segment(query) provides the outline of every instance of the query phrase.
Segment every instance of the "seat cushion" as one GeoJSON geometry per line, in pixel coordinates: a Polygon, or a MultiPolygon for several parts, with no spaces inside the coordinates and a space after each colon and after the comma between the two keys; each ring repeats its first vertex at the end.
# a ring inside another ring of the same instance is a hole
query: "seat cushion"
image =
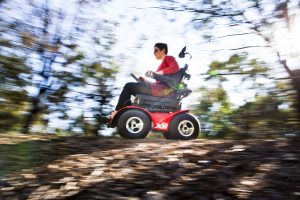
{"type": "Polygon", "coordinates": [[[173,95],[161,97],[147,95],[143,95],[139,94],[135,96],[137,97],[136,98],[144,99],[149,101],[166,103],[171,102],[172,102],[176,99],[174,99],[175,95],[173,95]]]}

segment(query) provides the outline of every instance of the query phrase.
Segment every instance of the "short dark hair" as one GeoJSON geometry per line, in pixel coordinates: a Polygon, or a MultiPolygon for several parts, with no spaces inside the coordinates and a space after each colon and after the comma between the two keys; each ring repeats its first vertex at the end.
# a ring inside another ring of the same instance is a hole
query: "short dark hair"
{"type": "Polygon", "coordinates": [[[157,43],[153,46],[156,47],[161,50],[165,49],[165,54],[168,54],[168,48],[167,44],[163,43],[157,43]]]}

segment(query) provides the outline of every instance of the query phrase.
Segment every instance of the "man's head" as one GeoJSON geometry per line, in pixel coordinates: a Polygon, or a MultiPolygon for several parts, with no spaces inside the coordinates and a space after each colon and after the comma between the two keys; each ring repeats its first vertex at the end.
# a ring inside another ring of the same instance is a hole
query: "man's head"
{"type": "Polygon", "coordinates": [[[167,56],[168,51],[168,47],[167,44],[163,43],[156,43],[154,46],[154,55],[155,55],[157,59],[163,59],[166,54],[167,56]]]}

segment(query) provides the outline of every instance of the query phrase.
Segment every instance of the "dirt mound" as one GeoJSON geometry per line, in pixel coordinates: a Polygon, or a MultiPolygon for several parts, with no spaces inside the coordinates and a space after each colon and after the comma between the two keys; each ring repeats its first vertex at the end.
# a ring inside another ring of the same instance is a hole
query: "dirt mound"
{"type": "MultiPolygon", "coordinates": [[[[13,171],[7,171],[0,186],[0,199],[12,198],[25,199],[147,199],[254,199],[300,199],[300,152],[298,139],[254,140],[237,141],[233,140],[203,140],[181,141],[170,141],[162,139],[129,140],[117,139],[80,138],[65,138],[22,141],[22,143],[28,142],[30,146],[35,145],[31,153],[37,155],[32,158],[30,167],[23,166],[13,171]]],[[[24,162],[20,156],[14,157],[10,148],[21,143],[16,144],[1,142],[0,147],[1,155],[0,162],[4,168],[11,168],[13,163],[24,162]]]]}

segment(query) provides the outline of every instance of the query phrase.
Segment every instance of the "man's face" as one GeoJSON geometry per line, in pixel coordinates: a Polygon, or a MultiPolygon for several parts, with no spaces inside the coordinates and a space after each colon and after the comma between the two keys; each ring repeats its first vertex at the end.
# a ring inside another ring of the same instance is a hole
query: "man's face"
{"type": "Polygon", "coordinates": [[[162,59],[165,54],[165,49],[160,50],[159,48],[155,47],[154,50],[154,54],[157,60],[158,59],[162,59]]]}

